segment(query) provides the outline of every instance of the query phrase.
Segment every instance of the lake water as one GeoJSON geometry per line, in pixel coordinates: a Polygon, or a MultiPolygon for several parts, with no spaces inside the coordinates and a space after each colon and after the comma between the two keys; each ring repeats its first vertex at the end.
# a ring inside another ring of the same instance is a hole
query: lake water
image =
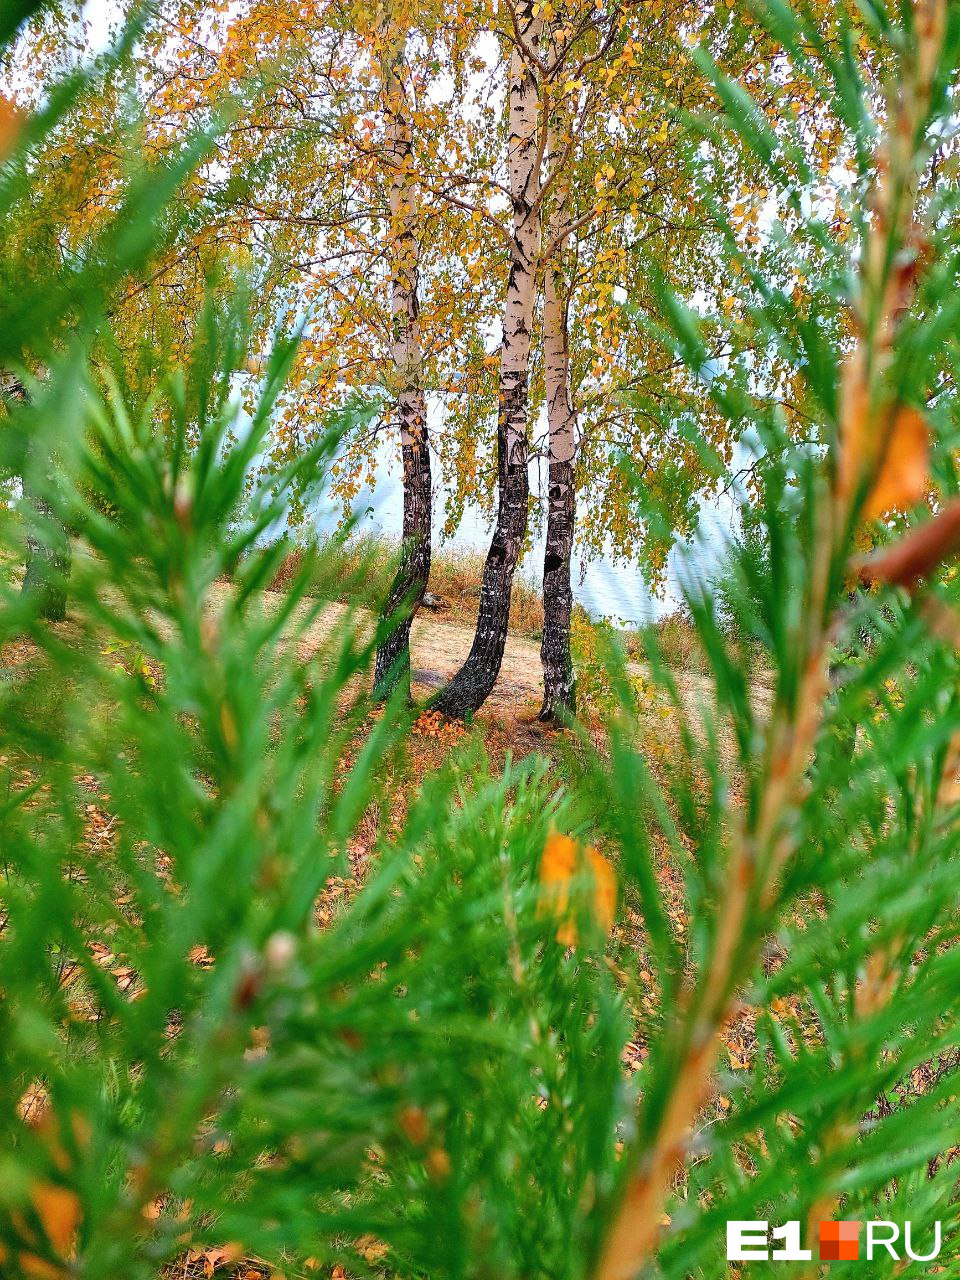
{"type": "MultiPolygon", "coordinates": [[[[703,505],[701,531],[694,546],[680,546],[670,555],[666,586],[656,594],[650,590],[638,565],[616,561],[610,556],[583,563],[575,557],[573,580],[574,598],[593,615],[628,625],[640,624],[674,612],[682,598],[681,582],[713,576],[723,546],[733,527],[733,506],[727,499],[703,505]]],[[[398,463],[391,464],[391,450],[398,448],[393,440],[384,441],[380,448],[375,486],[361,489],[354,506],[359,533],[375,533],[399,539],[402,521],[402,493],[398,463]]],[[[487,551],[492,525],[478,507],[468,507],[454,537],[444,542],[443,547],[487,551]]],[[[531,547],[520,566],[520,573],[538,583],[542,572],[544,532],[536,529],[531,547]]],[[[333,531],[337,514],[328,508],[315,512],[315,526],[320,534],[333,531]]],[[[442,511],[445,494],[441,486],[434,485],[434,512],[442,511]]],[[[538,477],[531,472],[532,485],[538,485],[538,477]]]]}

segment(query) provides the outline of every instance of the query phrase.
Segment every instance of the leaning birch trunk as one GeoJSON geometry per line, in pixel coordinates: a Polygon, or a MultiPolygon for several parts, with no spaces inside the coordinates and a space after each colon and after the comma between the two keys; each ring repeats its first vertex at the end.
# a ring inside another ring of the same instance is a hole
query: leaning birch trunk
{"type": "Polygon", "coordinates": [[[383,638],[377,649],[374,679],[375,696],[385,698],[402,683],[409,697],[410,671],[409,638],[413,615],[420,606],[427,586],[431,562],[431,475],[425,398],[421,383],[421,346],[419,320],[419,194],[414,168],[412,120],[406,84],[405,35],[399,36],[384,58],[384,91],[389,153],[391,162],[389,257],[391,286],[392,339],[391,361],[396,390],[396,410],[400,430],[403,478],[403,517],[400,561],[382,615],[383,638]]]}
{"type": "MultiPolygon", "coordinates": [[[[498,507],[496,524],[484,567],[475,637],[465,663],[435,701],[435,706],[448,715],[460,717],[479,708],[491,692],[500,670],[506,642],[513,578],[527,529],[529,488],[528,467],[528,415],[530,350],[540,243],[540,99],[536,76],[522,49],[515,46],[511,57],[508,111],[510,188],[513,210],[510,269],[505,304],[501,355],[497,447],[498,471],[498,507]]],[[[525,0],[517,5],[516,22],[519,40],[528,49],[536,48],[542,27],[534,0],[525,0]]]]}
{"type": "MultiPolygon", "coordinates": [[[[38,460],[36,446],[28,443],[23,460],[21,478],[23,502],[27,513],[25,571],[20,595],[31,602],[38,616],[47,621],[58,622],[66,618],[67,587],[72,561],[69,533],[62,520],[41,490],[54,486],[53,459],[48,459],[45,466],[38,460]]],[[[4,399],[25,403],[28,398],[27,391],[20,379],[13,374],[0,379],[0,393],[4,399]]]]}
{"type": "Polygon", "coordinates": [[[24,478],[23,492],[25,501],[33,508],[34,527],[26,536],[27,553],[21,593],[24,598],[34,601],[38,616],[50,622],[61,622],[66,618],[67,584],[71,567],[71,551],[68,531],[48,501],[34,490],[24,478]]]}
{"type": "MultiPolygon", "coordinates": [[[[569,294],[563,279],[562,258],[567,239],[567,184],[562,174],[555,177],[556,213],[551,219],[551,256],[544,273],[543,345],[548,433],[548,512],[543,575],[544,622],[541,651],[545,698],[537,719],[550,721],[575,712],[575,685],[571,651],[572,586],[571,565],[575,518],[574,458],[576,443],[576,417],[571,395],[569,337],[569,294]]],[[[553,163],[561,164],[561,147],[551,146],[553,163]]]]}

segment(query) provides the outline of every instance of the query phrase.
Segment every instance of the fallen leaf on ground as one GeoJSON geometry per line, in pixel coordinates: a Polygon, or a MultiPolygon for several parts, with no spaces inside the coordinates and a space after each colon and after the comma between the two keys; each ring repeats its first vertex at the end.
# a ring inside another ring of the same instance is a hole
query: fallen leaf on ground
{"type": "Polygon", "coordinates": [[[215,1271],[221,1267],[235,1262],[242,1256],[243,1250],[238,1244],[230,1243],[224,1246],[205,1249],[202,1255],[205,1277],[212,1277],[215,1271]]]}
{"type": "Polygon", "coordinates": [[[367,1262],[374,1263],[379,1261],[388,1253],[388,1246],[374,1236],[368,1234],[361,1237],[357,1243],[362,1255],[367,1262]]]}

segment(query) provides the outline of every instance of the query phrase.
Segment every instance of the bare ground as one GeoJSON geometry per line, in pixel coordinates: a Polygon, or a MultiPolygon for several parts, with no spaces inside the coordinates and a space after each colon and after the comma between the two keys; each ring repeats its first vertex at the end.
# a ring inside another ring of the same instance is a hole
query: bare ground
{"type": "MultiPolygon", "coordinates": [[[[426,699],[453,676],[469,653],[474,633],[473,627],[432,617],[421,610],[414,620],[411,635],[412,684],[415,697],[426,699]]],[[[508,635],[502,666],[493,690],[483,709],[484,715],[503,720],[522,720],[535,716],[542,702],[543,687],[539,643],[525,637],[508,635]]],[[[330,602],[325,604],[318,618],[307,628],[298,644],[298,655],[303,661],[317,654],[352,613],[343,603],[330,602]]],[[[676,676],[678,688],[688,713],[695,717],[699,706],[712,703],[712,682],[708,677],[690,672],[677,672],[676,676]]],[[[262,597],[267,608],[278,607],[283,594],[265,590],[262,597]]],[[[302,620],[314,606],[314,602],[306,601],[297,606],[293,616],[302,620]]],[[[373,620],[368,612],[356,609],[353,616],[362,626],[372,626],[373,620]]],[[[227,583],[216,583],[213,589],[213,602],[226,596],[230,589],[227,583]]],[[[634,674],[643,675],[643,667],[632,662],[629,667],[634,674]]]]}

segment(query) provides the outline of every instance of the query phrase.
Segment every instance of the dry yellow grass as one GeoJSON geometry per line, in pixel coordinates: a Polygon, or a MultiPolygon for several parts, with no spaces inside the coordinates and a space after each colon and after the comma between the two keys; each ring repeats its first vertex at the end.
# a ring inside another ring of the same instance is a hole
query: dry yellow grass
{"type": "MultiPolygon", "coordinates": [[[[440,609],[447,620],[462,624],[474,622],[477,615],[484,560],[483,552],[454,549],[434,551],[428,590],[440,600],[440,609]]],[[[324,544],[324,550],[334,556],[341,567],[336,578],[351,583],[362,570],[375,593],[386,594],[397,552],[396,544],[385,538],[365,536],[324,544]]],[[[511,601],[510,628],[517,635],[539,638],[543,624],[543,606],[539,588],[532,575],[520,571],[515,577],[511,601]]],[[[288,586],[301,564],[305,552],[294,544],[271,585],[274,590],[282,591],[288,586]]],[[[345,592],[332,597],[346,603],[352,603],[345,592]]]]}

